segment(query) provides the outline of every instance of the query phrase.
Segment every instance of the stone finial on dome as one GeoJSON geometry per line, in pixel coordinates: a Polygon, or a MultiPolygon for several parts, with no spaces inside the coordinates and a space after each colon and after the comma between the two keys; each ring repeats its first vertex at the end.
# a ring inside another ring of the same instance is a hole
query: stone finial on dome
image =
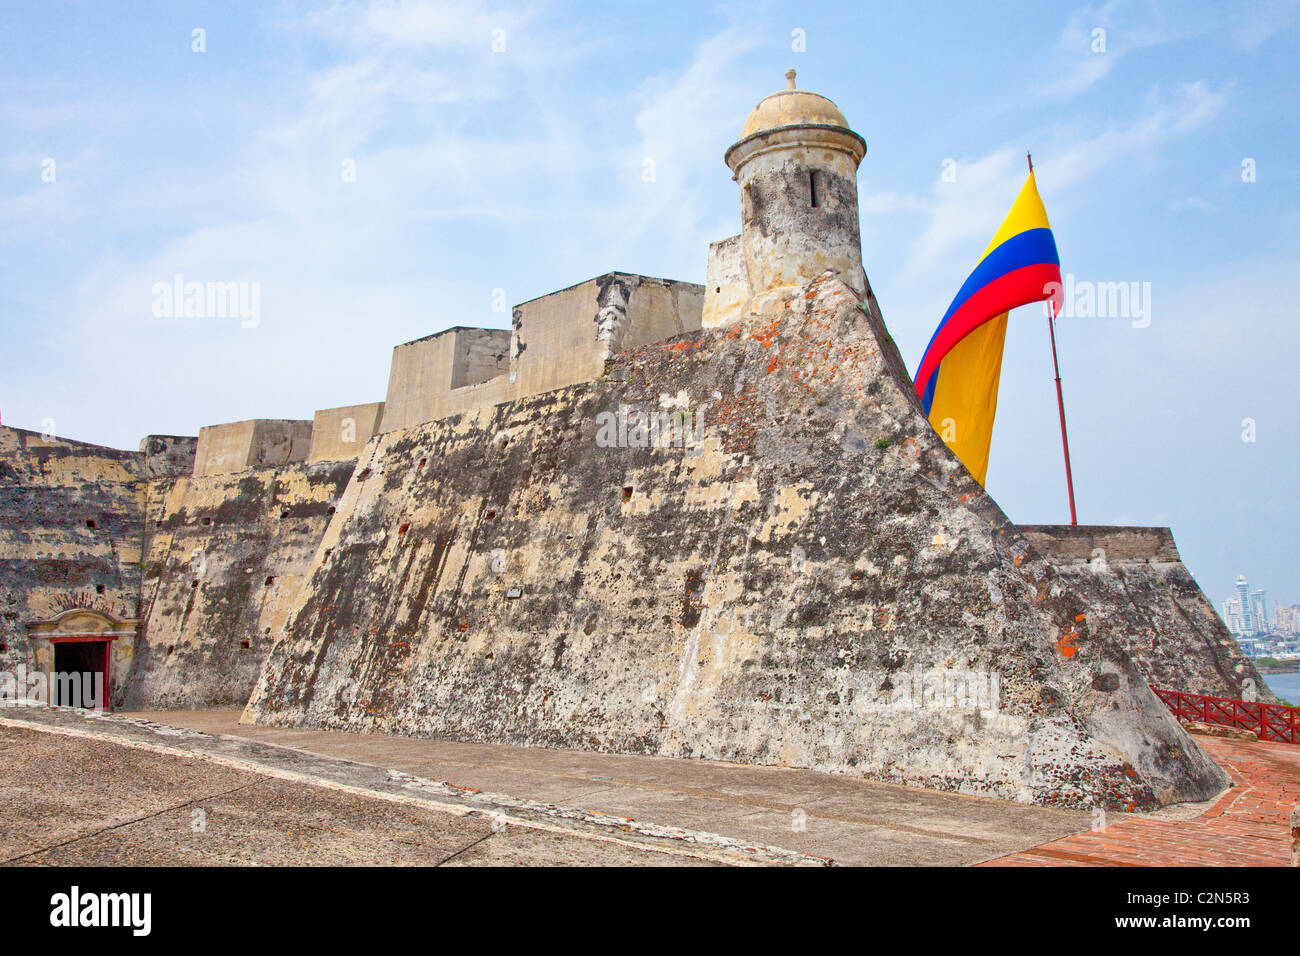
{"type": "Polygon", "coordinates": [[[792,68],[785,71],[785,77],[787,81],[787,89],[794,90],[796,87],[795,81],[796,77],[796,71],[792,68]]]}

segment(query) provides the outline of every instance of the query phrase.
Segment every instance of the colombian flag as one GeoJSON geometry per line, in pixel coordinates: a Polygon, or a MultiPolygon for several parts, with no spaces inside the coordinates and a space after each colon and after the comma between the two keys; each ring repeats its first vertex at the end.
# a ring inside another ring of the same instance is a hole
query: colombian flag
{"type": "Polygon", "coordinates": [[[1053,297],[1053,291],[1061,288],[1059,256],[1032,170],[1017,199],[975,269],[964,282],[931,339],[915,377],[915,387],[933,427],[981,485],[985,483],[1008,313],[1012,308],[1053,297]]]}

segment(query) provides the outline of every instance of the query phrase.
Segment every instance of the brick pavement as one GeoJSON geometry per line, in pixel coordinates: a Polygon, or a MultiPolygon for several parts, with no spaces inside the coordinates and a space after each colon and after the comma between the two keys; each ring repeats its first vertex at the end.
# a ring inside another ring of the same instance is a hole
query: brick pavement
{"type": "Polygon", "coordinates": [[[1290,814],[1300,799],[1300,745],[1199,737],[1198,742],[1231,775],[1234,785],[1200,815],[1183,821],[1146,816],[1126,816],[1100,830],[1081,833],[987,862],[987,866],[1284,866],[1290,863],[1290,814]]]}

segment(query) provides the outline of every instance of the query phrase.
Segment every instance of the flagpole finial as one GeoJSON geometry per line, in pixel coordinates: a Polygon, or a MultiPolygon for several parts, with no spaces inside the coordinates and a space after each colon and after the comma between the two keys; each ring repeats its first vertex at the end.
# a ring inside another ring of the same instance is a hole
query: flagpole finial
{"type": "Polygon", "coordinates": [[[1029,169],[1029,172],[1032,173],[1033,171],[1032,158],[1031,154],[1027,151],[1026,155],[1029,169]]]}

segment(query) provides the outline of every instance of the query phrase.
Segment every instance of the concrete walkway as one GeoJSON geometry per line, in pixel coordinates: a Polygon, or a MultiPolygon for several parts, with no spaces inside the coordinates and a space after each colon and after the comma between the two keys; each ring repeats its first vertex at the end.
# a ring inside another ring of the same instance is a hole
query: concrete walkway
{"type": "Polygon", "coordinates": [[[705,761],[539,749],[421,739],[240,725],[238,710],[122,714],[93,718],[69,710],[0,710],[0,723],[67,733],[92,734],[99,742],[170,748],[182,756],[197,756],[248,772],[291,773],[295,784],[313,781],[394,799],[426,798],[449,812],[493,817],[569,837],[564,846],[546,846],[537,852],[552,862],[594,862],[581,840],[618,838],[620,853],[675,853],[716,863],[797,864],[832,860],[840,864],[967,865],[1002,857],[1088,829],[1089,815],[800,770],[705,761]]]}

